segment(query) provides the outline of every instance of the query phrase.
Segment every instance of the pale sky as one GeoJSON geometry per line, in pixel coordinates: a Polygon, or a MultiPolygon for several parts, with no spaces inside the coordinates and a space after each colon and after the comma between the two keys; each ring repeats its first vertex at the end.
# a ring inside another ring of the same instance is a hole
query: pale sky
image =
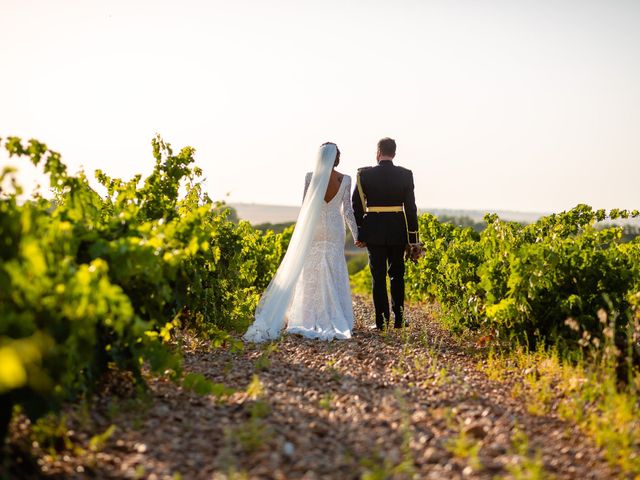
{"type": "MultiPolygon", "coordinates": [[[[0,0],[0,136],[35,137],[61,153],[73,171],[83,166],[90,175],[96,168],[127,178],[152,167],[150,140],[157,131],[177,149],[187,144],[196,148],[197,163],[206,173],[209,195],[226,201],[294,205],[300,203],[305,172],[312,169],[319,144],[335,141],[342,151],[341,171],[354,176],[358,167],[375,163],[376,140],[389,135],[399,142],[396,163],[414,170],[417,204],[423,208],[448,208],[559,211],[584,202],[598,208],[640,208],[640,0],[470,0],[322,1],[68,0],[0,0]]],[[[24,181],[32,175],[23,168],[24,181]]]]}

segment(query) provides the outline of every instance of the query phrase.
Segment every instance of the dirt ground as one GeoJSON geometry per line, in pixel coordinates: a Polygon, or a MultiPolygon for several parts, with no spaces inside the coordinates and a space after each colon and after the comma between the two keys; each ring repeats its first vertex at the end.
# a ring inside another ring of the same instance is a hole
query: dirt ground
{"type": "MultiPolygon", "coordinates": [[[[618,478],[618,473],[607,465],[600,451],[574,426],[553,417],[530,415],[522,399],[512,399],[509,383],[492,382],[481,372],[482,352],[448,335],[434,320],[430,305],[408,306],[409,329],[382,334],[371,329],[373,314],[369,298],[354,296],[356,323],[352,340],[324,342],[289,335],[269,345],[246,345],[242,351],[213,347],[189,336],[183,339],[186,370],[236,389],[235,393],[218,398],[212,395],[201,396],[164,378],[149,378],[147,394],[128,394],[126,382],[100,396],[89,408],[67,407],[68,441],[52,456],[42,444],[30,446],[35,459],[16,458],[9,478],[63,478],[240,479],[248,478],[301,479],[411,478],[438,479],[470,478],[475,479],[517,478],[517,471],[529,473],[521,478],[594,479],[618,478]],[[105,431],[104,438],[90,443],[90,438],[105,431]]],[[[27,421],[14,424],[10,450],[16,453],[26,437],[27,421]]]]}

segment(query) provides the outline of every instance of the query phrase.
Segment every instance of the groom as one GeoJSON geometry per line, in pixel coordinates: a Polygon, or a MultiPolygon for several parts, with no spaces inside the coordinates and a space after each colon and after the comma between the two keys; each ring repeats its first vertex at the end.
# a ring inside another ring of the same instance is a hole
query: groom
{"type": "Polygon", "coordinates": [[[411,244],[418,243],[418,230],[417,209],[415,204],[413,175],[410,170],[394,165],[393,161],[396,151],[396,142],[390,138],[382,138],[377,145],[377,166],[359,168],[357,178],[357,187],[353,194],[352,203],[358,229],[358,240],[355,245],[368,248],[369,264],[372,276],[373,296],[376,318],[376,326],[380,331],[387,326],[390,318],[389,304],[386,285],[387,272],[390,280],[392,310],[394,314],[394,328],[400,328],[406,324],[403,319],[404,297],[404,254],[411,244]]]}

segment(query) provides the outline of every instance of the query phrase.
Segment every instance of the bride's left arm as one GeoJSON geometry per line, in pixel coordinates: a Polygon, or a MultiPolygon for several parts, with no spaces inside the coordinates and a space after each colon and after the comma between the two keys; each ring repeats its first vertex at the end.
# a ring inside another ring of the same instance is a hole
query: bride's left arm
{"type": "Polygon", "coordinates": [[[355,218],[351,200],[351,180],[349,176],[348,176],[343,180],[347,182],[343,192],[342,205],[342,209],[343,217],[355,241],[358,237],[358,230],[355,218]]]}

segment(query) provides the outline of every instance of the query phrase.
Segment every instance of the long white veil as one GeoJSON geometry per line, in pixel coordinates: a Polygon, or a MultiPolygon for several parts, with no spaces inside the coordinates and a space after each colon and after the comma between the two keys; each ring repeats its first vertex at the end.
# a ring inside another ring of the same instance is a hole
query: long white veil
{"type": "Polygon", "coordinates": [[[313,239],[323,203],[331,172],[333,168],[338,148],[333,144],[325,144],[320,148],[311,181],[305,197],[286,253],[276,273],[261,298],[255,313],[255,321],[248,329],[243,338],[253,342],[261,342],[278,338],[285,325],[287,311],[290,305],[299,278],[313,239]]]}

